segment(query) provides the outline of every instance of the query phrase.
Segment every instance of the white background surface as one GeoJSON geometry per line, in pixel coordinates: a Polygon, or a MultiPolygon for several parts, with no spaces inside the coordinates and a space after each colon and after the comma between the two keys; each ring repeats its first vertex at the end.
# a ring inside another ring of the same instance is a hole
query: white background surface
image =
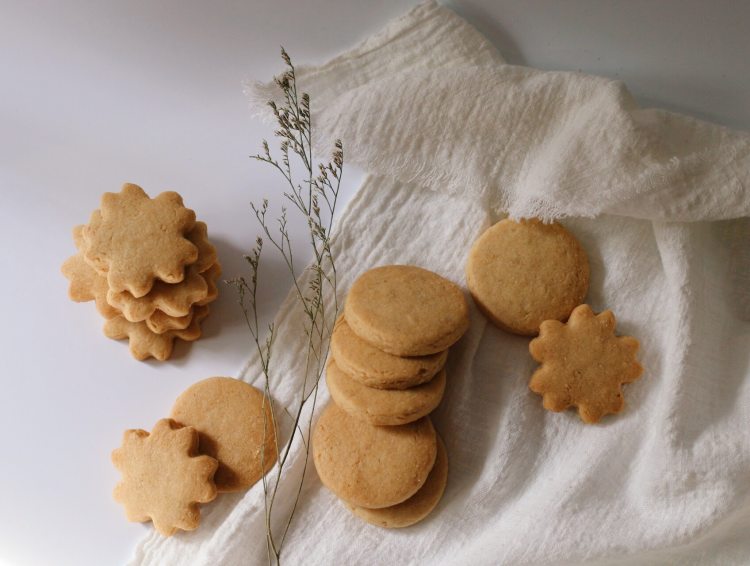
{"type": "MultiPolygon", "coordinates": [[[[0,428],[5,434],[0,462],[0,564],[112,564],[124,562],[147,527],[129,523],[109,495],[118,477],[108,458],[125,428],[148,428],[168,413],[173,400],[187,385],[210,375],[237,374],[250,348],[232,289],[226,288],[204,326],[206,337],[191,346],[179,345],[171,361],[140,363],[131,358],[124,343],[104,339],[93,304],[74,304],[66,298],[67,281],[59,274],[60,263],[75,250],[69,233],[74,225],[85,222],[104,191],[117,191],[124,180],[141,184],[151,194],[174,188],[206,223],[228,278],[243,273],[242,253],[250,248],[257,230],[249,211],[249,201],[279,193],[277,177],[247,158],[271,132],[249,117],[239,84],[246,78],[266,79],[279,68],[278,45],[283,43],[297,62],[321,62],[376,30],[413,4],[405,1],[215,2],[0,1],[0,258],[4,267],[0,285],[4,306],[0,337],[3,367],[0,376],[0,428]]],[[[658,105],[739,128],[750,129],[750,36],[746,30],[750,5],[735,2],[667,1],[604,2],[598,1],[540,2],[473,0],[449,4],[495,42],[510,62],[548,69],[579,70],[623,79],[643,105],[658,105]]],[[[271,317],[288,285],[280,261],[268,259],[265,272],[264,316],[271,317]]],[[[362,176],[347,168],[344,202],[362,176]]]]}

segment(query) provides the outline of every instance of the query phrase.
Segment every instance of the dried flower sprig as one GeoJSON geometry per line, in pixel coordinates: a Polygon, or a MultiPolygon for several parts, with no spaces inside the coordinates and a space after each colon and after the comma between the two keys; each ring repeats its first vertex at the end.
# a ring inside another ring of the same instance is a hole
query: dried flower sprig
{"type": "Polygon", "coordinates": [[[278,124],[274,135],[280,139],[280,160],[272,156],[267,140],[262,141],[263,152],[250,157],[273,166],[284,178],[288,187],[282,195],[292,206],[292,211],[307,224],[312,261],[303,277],[298,278],[288,227],[287,207],[283,207],[275,223],[268,221],[269,203],[265,198],[260,206],[250,205],[263,233],[250,253],[245,257],[250,267],[250,278],[239,277],[230,281],[238,291],[239,302],[259,357],[265,383],[266,400],[271,404],[271,421],[264,424],[278,430],[279,412],[272,399],[271,380],[273,349],[277,330],[272,323],[263,339],[259,326],[257,297],[259,269],[264,242],[269,242],[281,255],[288,269],[297,301],[305,315],[304,330],[307,342],[304,377],[295,406],[282,408],[292,422],[291,433],[282,446],[277,443],[278,464],[275,475],[263,478],[265,506],[266,540],[269,563],[280,564],[282,548],[296,509],[309,459],[309,440],[319,383],[324,370],[332,330],[338,311],[336,270],[331,245],[333,221],[343,170],[343,145],[337,139],[330,162],[314,165],[309,94],[298,94],[295,69],[287,52],[282,47],[281,56],[288,68],[274,80],[283,93],[283,103],[268,102],[278,124]],[[304,448],[302,473],[291,510],[280,523],[274,514],[274,504],[281,484],[286,480],[285,467],[294,442],[298,437],[304,448]],[[295,182],[290,156],[302,166],[304,173],[302,182],[295,182]],[[284,525],[280,532],[276,532],[273,526],[278,523],[284,525]]]}

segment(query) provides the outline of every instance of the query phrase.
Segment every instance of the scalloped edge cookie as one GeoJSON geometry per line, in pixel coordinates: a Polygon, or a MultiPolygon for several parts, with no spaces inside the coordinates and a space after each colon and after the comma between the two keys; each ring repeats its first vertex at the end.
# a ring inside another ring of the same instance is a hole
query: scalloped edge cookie
{"type": "Polygon", "coordinates": [[[156,531],[165,536],[170,536],[179,530],[191,531],[198,527],[200,522],[200,512],[198,504],[212,501],[218,494],[212,478],[219,464],[215,459],[198,453],[199,434],[193,427],[182,427],[170,419],[160,419],[150,433],[140,429],[125,430],[121,446],[112,452],[111,460],[123,476],[113,491],[113,498],[124,506],[128,520],[134,522],[152,521],[156,531]]]}

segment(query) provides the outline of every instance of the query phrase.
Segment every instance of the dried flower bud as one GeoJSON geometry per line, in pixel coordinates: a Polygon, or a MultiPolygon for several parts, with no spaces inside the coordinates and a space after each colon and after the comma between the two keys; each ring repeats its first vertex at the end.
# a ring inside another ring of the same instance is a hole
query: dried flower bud
{"type": "Polygon", "coordinates": [[[282,45],[281,47],[281,56],[285,63],[291,67],[292,65],[290,57],[282,45]]]}

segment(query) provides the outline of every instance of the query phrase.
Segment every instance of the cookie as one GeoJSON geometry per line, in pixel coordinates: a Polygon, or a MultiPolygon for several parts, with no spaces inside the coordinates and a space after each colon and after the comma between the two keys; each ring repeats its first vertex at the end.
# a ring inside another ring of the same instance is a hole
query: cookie
{"type": "Polygon", "coordinates": [[[198,247],[184,237],[195,225],[195,212],[184,207],[182,199],[176,192],[164,192],[152,199],[137,185],[125,184],[120,193],[104,193],[101,202],[101,208],[93,213],[83,233],[87,246],[84,256],[87,262],[108,279],[109,288],[115,292],[129,291],[136,298],[146,295],[158,279],[168,283],[179,283],[185,278],[185,266],[195,263],[198,258],[198,247]]]}
{"type": "Polygon", "coordinates": [[[117,340],[128,338],[130,351],[133,357],[139,360],[144,360],[150,357],[163,361],[171,356],[175,338],[179,338],[185,341],[196,341],[201,335],[201,329],[200,324],[210,311],[208,306],[195,307],[192,320],[188,328],[171,330],[158,334],[151,331],[145,322],[131,322],[121,315],[106,321],[103,330],[107,337],[117,340]]]}
{"type": "Polygon", "coordinates": [[[607,414],[620,412],[625,404],[621,384],[633,382],[640,377],[643,369],[636,359],[639,341],[632,337],[615,335],[615,318],[610,310],[595,315],[589,306],[584,304],[574,308],[566,325],[554,320],[542,322],[539,337],[530,342],[529,350],[533,358],[542,364],[532,375],[529,386],[532,391],[543,396],[543,406],[550,411],[562,411],[571,406],[577,407],[581,419],[587,423],[594,423],[607,414]]]}
{"type": "Polygon", "coordinates": [[[159,310],[157,310],[145,320],[147,326],[150,331],[157,334],[162,334],[170,330],[182,330],[188,327],[192,321],[194,313],[192,308],[188,314],[182,317],[173,317],[159,310]]]}
{"type": "Polygon", "coordinates": [[[430,381],[445,365],[448,354],[448,349],[431,355],[414,357],[402,357],[389,354],[373,346],[355,334],[342,316],[337,320],[331,337],[330,348],[338,366],[355,380],[369,387],[384,389],[404,389],[430,381]]]}
{"type": "Polygon", "coordinates": [[[117,292],[111,289],[107,292],[107,300],[111,305],[120,310],[125,318],[133,323],[143,321],[153,315],[155,311],[160,310],[171,317],[180,317],[187,316],[194,304],[205,299],[209,296],[209,286],[206,277],[192,266],[186,269],[185,279],[177,284],[170,284],[158,280],[147,295],[136,298],[128,291],[117,292]]]}
{"type": "Polygon", "coordinates": [[[424,485],[411,497],[398,505],[377,509],[369,509],[353,506],[349,507],[355,515],[374,525],[386,528],[403,528],[416,524],[428,516],[437,505],[442,497],[447,484],[448,474],[448,461],[447,452],[442,440],[438,435],[437,440],[437,454],[436,461],[424,485]]]}
{"type": "Polygon", "coordinates": [[[276,434],[269,400],[261,391],[240,380],[224,377],[213,377],[201,381],[191,386],[178,397],[172,409],[171,418],[184,425],[192,426],[200,432],[200,451],[217,459],[220,463],[214,479],[220,493],[244,490],[255,484],[275,464],[277,457],[276,434]]]}
{"type": "Polygon", "coordinates": [[[74,227],[72,233],[74,244],[77,250],[81,252],[86,250],[86,242],[83,233],[85,226],[83,225],[79,225],[74,227]]]}
{"type": "Polygon", "coordinates": [[[424,484],[435,461],[437,449],[435,431],[429,417],[404,425],[389,427],[373,426],[350,415],[334,403],[330,403],[321,413],[313,434],[313,458],[321,482],[340,498],[356,507],[379,508],[393,506],[406,500],[417,492],[424,484]]]}
{"type": "Polygon", "coordinates": [[[572,310],[584,300],[589,285],[589,266],[586,253],[575,238],[560,223],[545,224],[536,219],[516,221],[505,219],[492,226],[477,239],[470,252],[466,266],[467,285],[477,306],[496,326],[513,333],[532,336],[538,333],[540,324],[546,320],[566,320],[572,310]]]}
{"type": "Polygon", "coordinates": [[[128,521],[139,522],[152,521],[157,531],[165,536],[171,536],[179,529],[188,531],[198,527],[200,519],[198,504],[212,501],[218,494],[213,478],[219,462],[207,455],[198,455],[198,432],[190,427],[181,427],[169,419],[162,419],[156,423],[151,433],[144,430],[129,430],[124,433],[122,446],[112,452],[112,462],[123,476],[113,492],[115,500],[124,505],[128,521]]]}
{"type": "Polygon", "coordinates": [[[398,390],[389,390],[370,388],[355,380],[339,368],[336,361],[331,357],[326,370],[326,380],[330,394],[336,404],[351,415],[373,425],[382,426],[401,425],[415,421],[429,414],[439,405],[445,391],[446,379],[445,371],[441,370],[431,381],[411,388],[398,390]]]}
{"type": "Polygon", "coordinates": [[[216,284],[222,272],[220,264],[216,262],[207,270],[200,273],[206,282],[207,286],[206,296],[202,299],[198,300],[195,304],[199,306],[207,305],[215,300],[218,296],[218,287],[216,284]]]}
{"type": "Polygon", "coordinates": [[[437,353],[447,349],[460,338],[469,327],[468,306],[460,288],[446,279],[432,272],[415,266],[399,265],[390,265],[369,270],[360,276],[351,287],[345,305],[345,317],[348,325],[359,337],[381,350],[399,356],[423,356],[437,353]]]}
{"type": "MultiPolygon", "coordinates": [[[[192,320],[194,308],[190,308],[187,315],[181,316],[172,316],[158,309],[154,310],[145,320],[148,327],[152,332],[159,334],[163,333],[169,330],[179,330],[187,328],[192,320]]],[[[192,307],[208,305],[218,297],[218,289],[216,282],[221,274],[220,263],[216,262],[208,269],[199,274],[204,278],[207,285],[207,289],[206,296],[202,299],[195,302],[192,307]]],[[[127,303],[133,308],[128,310],[128,314],[137,316],[140,314],[139,307],[135,306],[139,302],[145,298],[135,299],[127,303]]],[[[178,303],[174,302],[170,299],[162,298],[167,304],[171,303],[169,307],[178,310],[184,308],[183,303],[178,303]]],[[[200,267],[196,266],[196,270],[200,267]]],[[[182,284],[175,284],[179,286],[182,284]]]]}
{"type": "Polygon", "coordinates": [[[106,278],[102,277],[90,266],[85,261],[81,252],[65,260],[61,270],[63,274],[69,281],[68,295],[74,302],[82,302],[95,301],[98,312],[105,318],[109,319],[121,314],[119,310],[109,304],[106,299],[108,290],[106,278]]]}
{"type": "Polygon", "coordinates": [[[194,265],[197,272],[202,273],[212,267],[217,261],[217,252],[215,248],[208,239],[207,226],[203,221],[196,221],[192,229],[186,234],[186,238],[198,248],[198,256],[194,265]]]}

